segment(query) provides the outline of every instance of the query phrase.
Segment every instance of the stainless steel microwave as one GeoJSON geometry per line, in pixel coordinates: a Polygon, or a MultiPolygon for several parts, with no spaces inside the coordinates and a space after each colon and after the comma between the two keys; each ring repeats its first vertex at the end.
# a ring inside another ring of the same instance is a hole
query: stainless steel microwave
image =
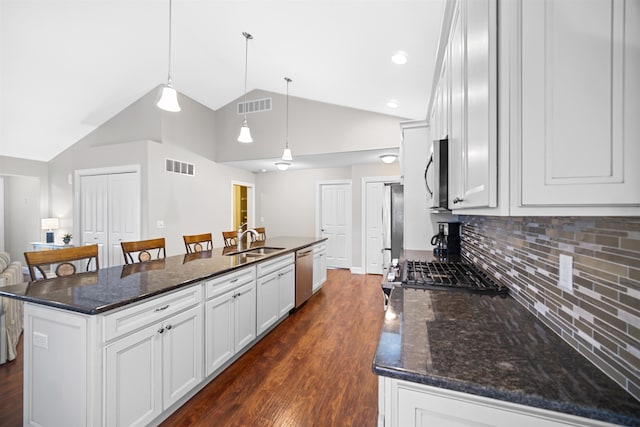
{"type": "Polygon", "coordinates": [[[438,140],[434,140],[431,147],[430,154],[424,174],[425,183],[430,210],[435,212],[448,211],[448,139],[442,139],[438,140]]]}

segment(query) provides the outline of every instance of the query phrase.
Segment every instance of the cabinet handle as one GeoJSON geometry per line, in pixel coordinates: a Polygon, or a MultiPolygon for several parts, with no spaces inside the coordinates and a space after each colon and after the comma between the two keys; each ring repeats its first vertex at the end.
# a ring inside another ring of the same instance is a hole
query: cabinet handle
{"type": "Polygon", "coordinates": [[[159,312],[164,310],[168,308],[169,306],[169,304],[166,305],[155,309],[155,312],[159,312]]]}
{"type": "Polygon", "coordinates": [[[171,326],[170,324],[166,326],[166,330],[170,330],[172,328],[172,324],[171,326]]]}
{"type": "Polygon", "coordinates": [[[464,201],[464,199],[462,198],[456,197],[453,201],[454,204],[456,204],[464,201]]]}
{"type": "Polygon", "coordinates": [[[234,278],[236,279],[233,279],[229,282],[232,283],[236,283],[238,280],[238,278],[234,278]]]}
{"type": "Polygon", "coordinates": [[[164,331],[166,329],[161,327],[158,331],[158,333],[162,334],[164,331]]]}

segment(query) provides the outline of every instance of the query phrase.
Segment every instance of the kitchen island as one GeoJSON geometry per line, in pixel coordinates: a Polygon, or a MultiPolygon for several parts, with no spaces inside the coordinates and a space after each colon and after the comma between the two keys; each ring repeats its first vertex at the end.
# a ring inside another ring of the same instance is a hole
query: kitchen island
{"type": "Polygon", "coordinates": [[[573,425],[578,426],[625,425],[640,426],[640,403],[565,342],[512,298],[461,292],[422,290],[395,287],[391,293],[372,370],[379,376],[379,425],[390,426],[429,425],[487,425],[510,426],[573,425]]]}
{"type": "Polygon", "coordinates": [[[252,251],[237,253],[234,247],[168,257],[160,260],[108,268],[92,272],[1,288],[2,295],[25,301],[24,372],[24,425],[64,426],[139,425],[157,424],[185,402],[285,318],[295,303],[295,251],[307,247],[323,247],[325,238],[275,237],[251,246],[252,251]]]}

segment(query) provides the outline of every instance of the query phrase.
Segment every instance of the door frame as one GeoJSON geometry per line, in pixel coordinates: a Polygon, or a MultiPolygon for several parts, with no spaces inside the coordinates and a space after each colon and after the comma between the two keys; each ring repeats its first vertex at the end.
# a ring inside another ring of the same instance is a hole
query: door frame
{"type": "Polygon", "coordinates": [[[366,241],[367,237],[366,234],[367,226],[366,222],[367,196],[367,184],[372,183],[396,183],[401,184],[401,177],[396,175],[392,176],[383,176],[363,177],[361,187],[362,188],[361,195],[361,255],[362,253],[361,268],[366,275],[367,263],[366,241]]]}
{"type": "Polygon", "coordinates": [[[234,205],[235,199],[234,186],[237,185],[247,187],[247,211],[248,219],[247,228],[254,228],[256,223],[255,212],[255,183],[232,180],[230,184],[230,202],[229,221],[230,219],[229,231],[234,229],[234,205]]]}
{"type": "MultiPolygon", "coordinates": [[[[141,206],[142,204],[141,200],[143,196],[141,190],[141,164],[126,165],[100,168],[84,169],[80,169],[74,170],[73,182],[69,182],[73,185],[73,236],[81,236],[80,229],[80,179],[84,176],[107,175],[125,173],[135,173],[137,189],[139,196],[137,201],[138,221],[139,234],[141,239],[146,237],[145,229],[142,218],[143,218],[141,206]]],[[[71,180],[71,174],[68,179],[71,180]]]]}
{"type": "Polygon", "coordinates": [[[316,210],[315,217],[315,230],[316,236],[322,236],[321,226],[322,224],[322,187],[326,185],[349,185],[349,202],[347,206],[347,238],[348,246],[346,251],[347,253],[347,260],[350,270],[352,269],[353,233],[353,222],[352,218],[353,204],[353,185],[351,179],[341,179],[339,180],[328,180],[316,181],[315,198],[315,206],[316,210]]]}

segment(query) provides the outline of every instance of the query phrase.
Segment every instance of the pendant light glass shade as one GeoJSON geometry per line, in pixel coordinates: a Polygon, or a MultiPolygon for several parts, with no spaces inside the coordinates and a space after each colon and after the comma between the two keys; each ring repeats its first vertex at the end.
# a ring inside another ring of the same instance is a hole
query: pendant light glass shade
{"type": "Polygon", "coordinates": [[[237,140],[242,143],[252,143],[253,141],[250,131],[245,117],[242,126],[240,130],[240,133],[237,140]]]}
{"type": "Polygon", "coordinates": [[[168,51],[169,53],[168,64],[169,64],[167,84],[163,87],[161,97],[157,104],[160,109],[171,112],[177,112],[182,111],[177,100],[177,91],[172,87],[171,80],[171,44],[172,36],[171,38],[172,20],[172,2],[169,0],[169,47],[168,51]]]}
{"type": "Polygon", "coordinates": [[[293,160],[291,151],[289,148],[285,148],[283,152],[282,159],[283,160],[287,161],[291,161],[293,160]]]}
{"type": "Polygon", "coordinates": [[[177,93],[175,89],[170,85],[165,85],[162,89],[161,97],[157,104],[160,109],[171,112],[178,112],[182,110],[177,100],[177,93]]]}
{"type": "Polygon", "coordinates": [[[252,143],[253,141],[247,121],[246,114],[246,105],[247,83],[247,75],[248,53],[248,41],[253,38],[252,35],[246,32],[241,33],[245,39],[245,69],[244,92],[244,103],[245,113],[243,121],[238,138],[238,142],[245,143],[252,143]]]}

